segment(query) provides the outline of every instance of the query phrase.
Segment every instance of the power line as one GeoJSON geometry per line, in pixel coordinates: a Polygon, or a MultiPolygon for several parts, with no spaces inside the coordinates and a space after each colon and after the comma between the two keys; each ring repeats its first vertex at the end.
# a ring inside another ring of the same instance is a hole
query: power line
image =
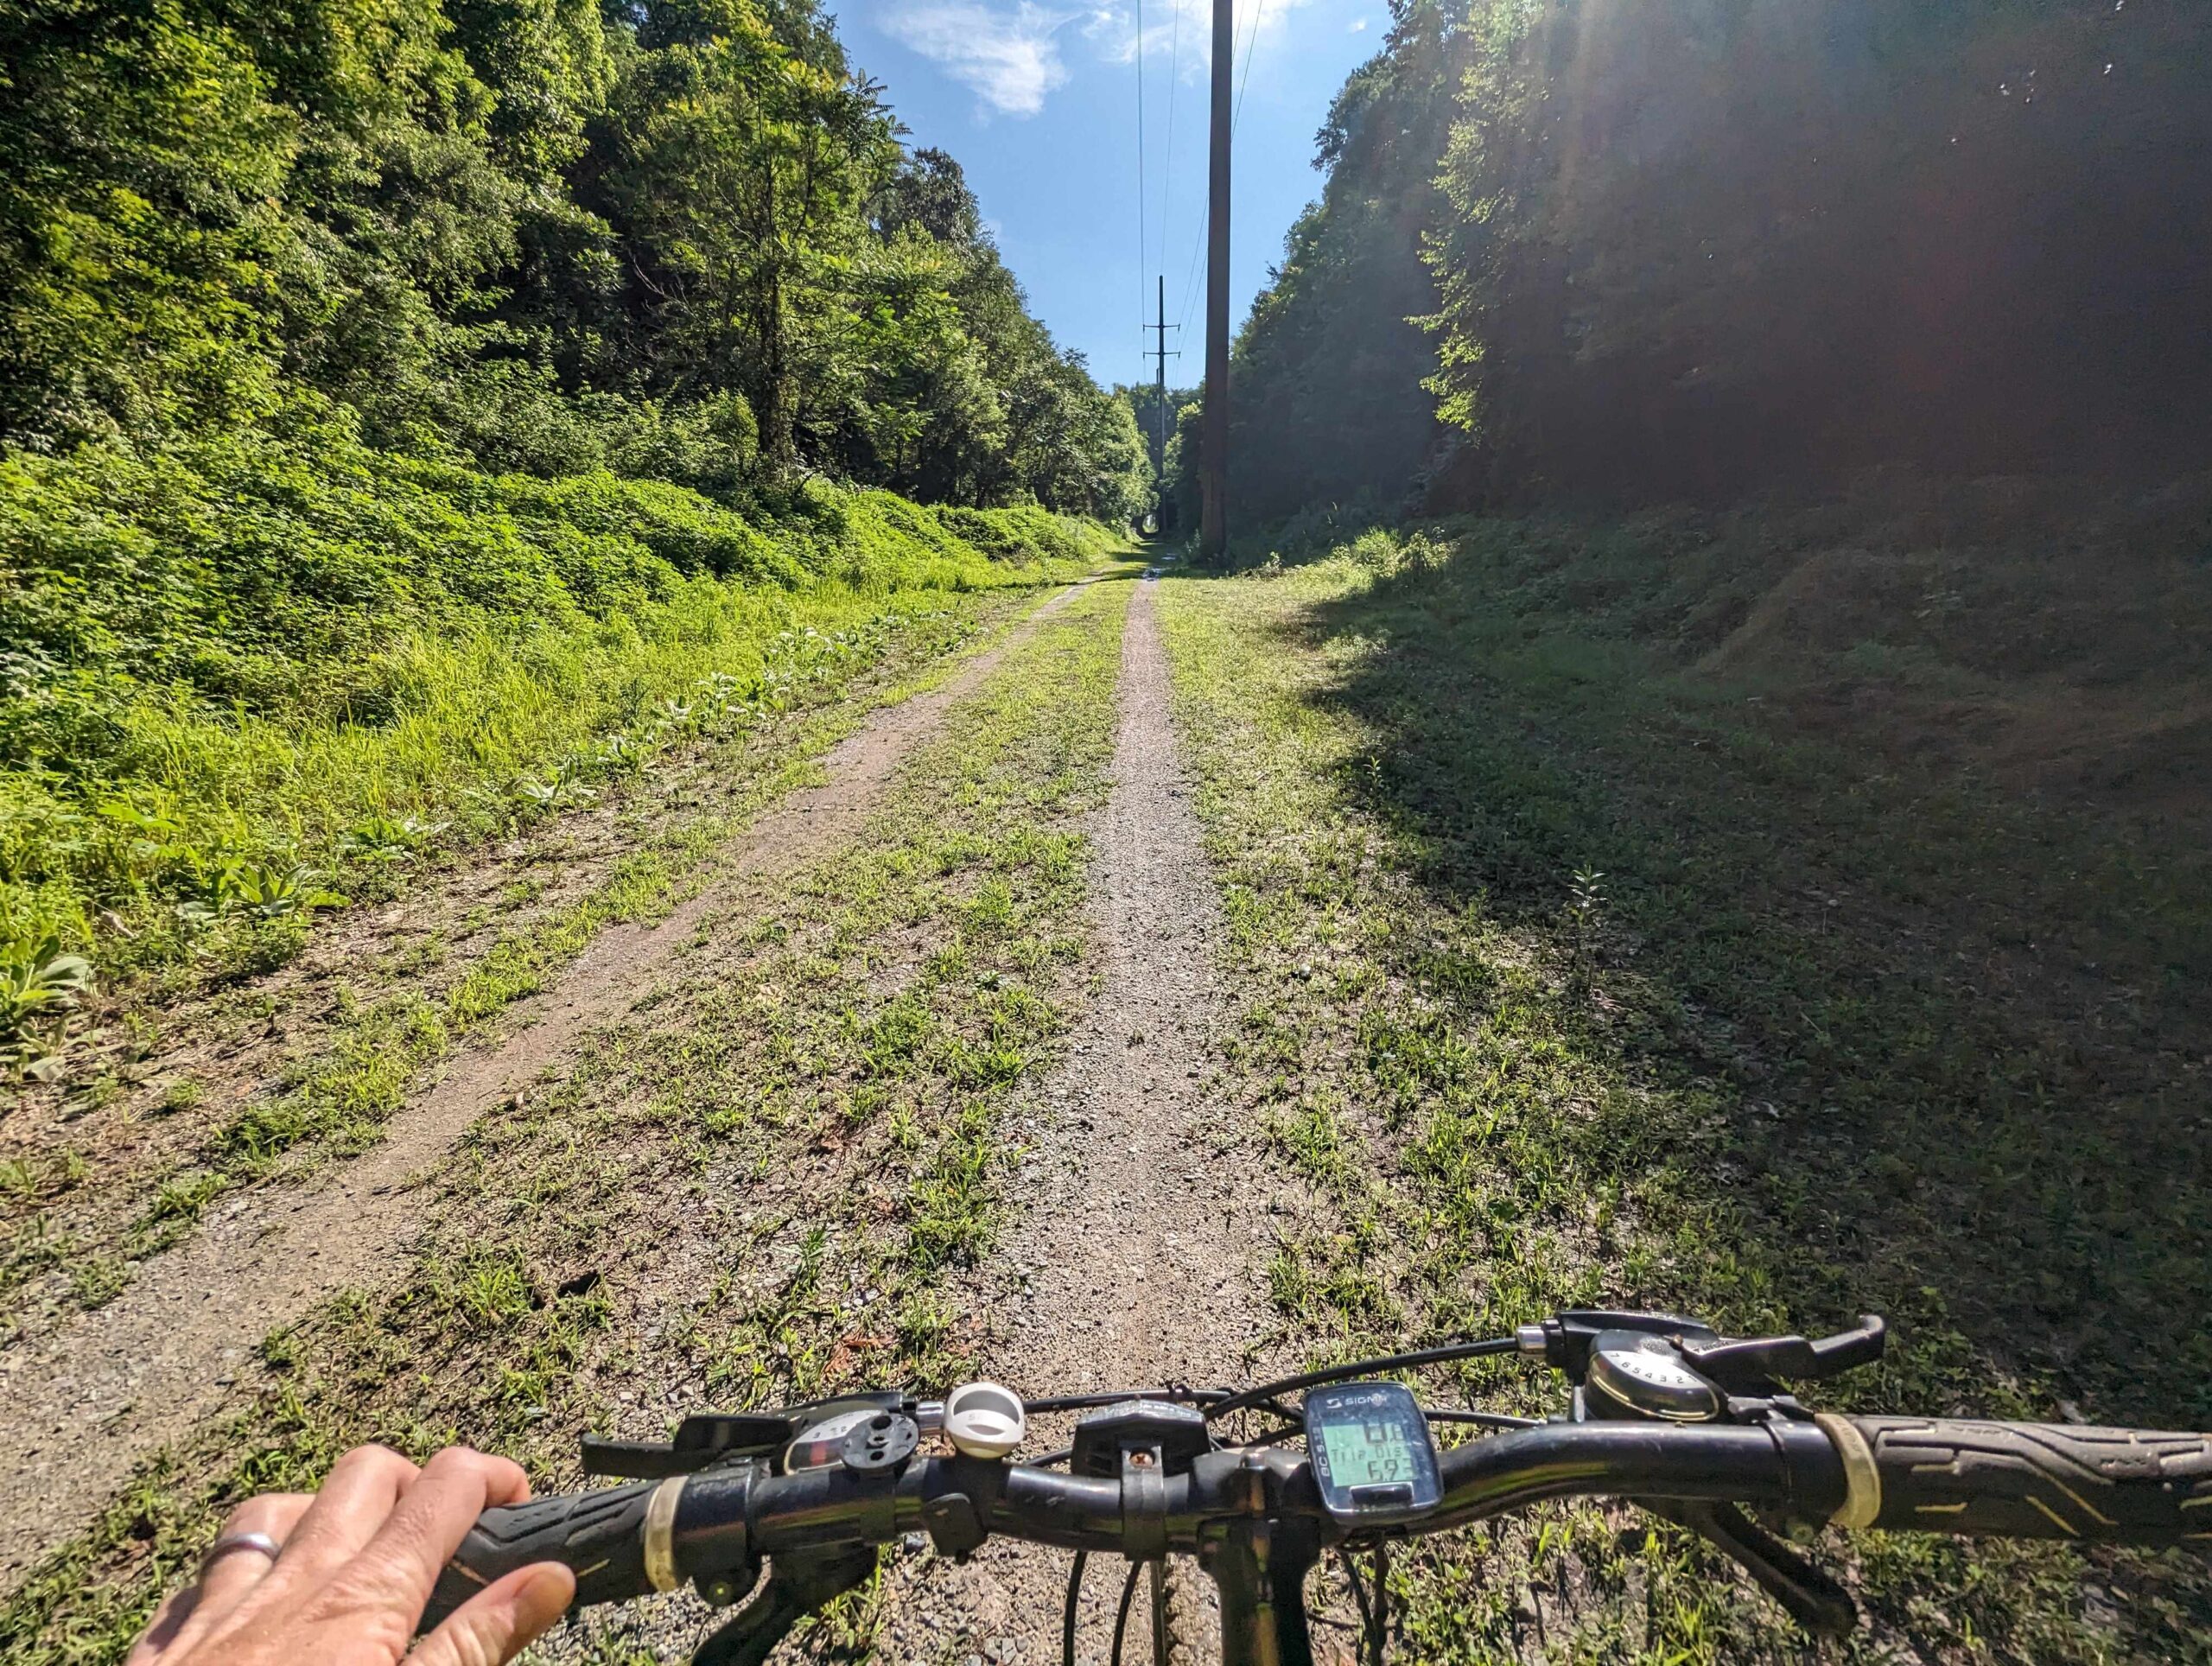
{"type": "Polygon", "coordinates": [[[1252,35],[1246,46],[1244,64],[1237,97],[1232,117],[1232,138],[1236,128],[1241,122],[1241,113],[1254,61],[1256,56],[1256,46],[1261,12],[1266,0],[1255,0],[1252,35]]]}

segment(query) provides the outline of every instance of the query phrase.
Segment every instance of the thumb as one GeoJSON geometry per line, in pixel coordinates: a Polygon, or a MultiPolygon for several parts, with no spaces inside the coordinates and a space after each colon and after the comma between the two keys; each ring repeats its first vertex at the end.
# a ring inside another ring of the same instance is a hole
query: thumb
{"type": "Polygon", "coordinates": [[[500,1578],[470,1599],[430,1633],[409,1656],[409,1666],[502,1666],[543,1633],[567,1609],[575,1595],[575,1576],[565,1565],[548,1562],[518,1569],[500,1578]]]}

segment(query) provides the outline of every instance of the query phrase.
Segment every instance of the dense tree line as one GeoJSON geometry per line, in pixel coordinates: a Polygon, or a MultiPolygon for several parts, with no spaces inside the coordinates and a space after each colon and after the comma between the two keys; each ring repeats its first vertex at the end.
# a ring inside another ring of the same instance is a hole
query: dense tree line
{"type": "Polygon", "coordinates": [[[1564,493],[1637,498],[1720,495],[1783,483],[1817,484],[1880,462],[1962,473],[2056,468],[2156,474],[2202,463],[2212,424],[2212,301],[2202,252],[2212,244],[2212,110],[2201,75],[2212,54],[2212,12],[2163,0],[1395,0],[1385,48],[1346,83],[1318,141],[1326,180],[1236,345],[1232,506],[1246,525],[1322,499],[1449,506],[1564,493]]]}
{"type": "Polygon", "coordinates": [[[604,466],[725,495],[818,471],[938,501],[1122,516],[1141,499],[1145,464],[1129,415],[1030,315],[951,157],[906,149],[881,88],[855,71],[816,0],[0,0],[0,443],[33,453],[252,426],[305,397],[350,406],[372,445],[550,477],[604,466]]]}

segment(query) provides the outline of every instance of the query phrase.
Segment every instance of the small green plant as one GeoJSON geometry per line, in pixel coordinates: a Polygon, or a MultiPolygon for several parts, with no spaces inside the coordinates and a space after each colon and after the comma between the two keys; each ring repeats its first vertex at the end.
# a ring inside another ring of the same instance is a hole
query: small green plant
{"type": "Polygon", "coordinates": [[[493,800],[500,819],[518,826],[534,822],[565,808],[589,804],[598,797],[597,791],[583,783],[589,765],[574,756],[558,765],[549,781],[518,775],[509,782],[499,797],[493,800]]]}
{"type": "Polygon", "coordinates": [[[126,1263],[113,1256],[95,1256],[77,1265],[71,1275],[72,1293],[81,1306],[87,1309],[98,1309],[121,1294],[130,1277],[126,1263]]]}
{"type": "Polygon", "coordinates": [[[347,906],[351,900],[321,887],[321,873],[297,863],[232,857],[208,869],[200,895],[179,906],[178,913],[188,925],[206,925],[220,919],[243,916],[262,923],[309,915],[318,909],[347,906]]]}
{"type": "Polygon", "coordinates": [[[271,1331],[263,1339],[260,1351],[264,1363],[273,1371],[283,1373],[289,1370],[299,1362],[300,1348],[296,1337],[291,1330],[281,1327],[271,1331]]]}
{"type": "Polygon", "coordinates": [[[321,887],[321,874],[296,863],[288,867],[253,864],[238,871],[237,898],[244,911],[259,919],[274,920],[328,907],[345,907],[350,900],[321,887]]]}
{"type": "Polygon", "coordinates": [[[1603,924],[1606,901],[1602,882],[1606,876],[1601,872],[1586,868],[1578,869],[1572,874],[1567,908],[1570,931],[1573,974],[1577,982],[1586,982],[1591,974],[1596,938],[1603,924]]]}
{"type": "Polygon", "coordinates": [[[99,806],[99,816],[128,832],[127,849],[130,865],[157,877],[179,868],[195,866],[200,855],[187,838],[182,808],[175,794],[159,787],[148,787],[133,796],[108,800],[99,806]]]}
{"type": "Polygon", "coordinates": [[[33,944],[15,945],[0,953],[0,1054],[33,1075],[56,1049],[71,1014],[78,1010],[96,984],[92,965],[79,956],[63,953],[58,938],[49,934],[33,944]]]}
{"type": "Polygon", "coordinates": [[[258,976],[272,972],[294,961],[304,951],[308,939],[309,916],[302,912],[271,918],[255,918],[242,940],[238,943],[229,967],[230,976],[258,976]]]}
{"type": "Polygon", "coordinates": [[[649,752],[645,745],[623,731],[617,730],[605,735],[586,757],[588,766],[598,775],[609,777],[634,774],[644,767],[649,752]]]}
{"type": "Polygon", "coordinates": [[[600,773],[595,758],[588,754],[571,756],[562,760],[555,769],[553,781],[556,805],[581,805],[591,804],[600,796],[597,789],[586,784],[600,773]]]}
{"type": "Polygon", "coordinates": [[[175,1221],[188,1223],[198,1221],[210,1202],[227,1187],[228,1181],[219,1173],[203,1171],[174,1180],[161,1187],[150,1208],[149,1218],[153,1222],[175,1221]]]}
{"type": "Polygon", "coordinates": [[[412,817],[396,818],[379,813],[363,818],[340,841],[341,853],[349,860],[365,864],[390,868],[412,862],[422,848],[445,831],[449,823],[424,823],[412,817]]]}

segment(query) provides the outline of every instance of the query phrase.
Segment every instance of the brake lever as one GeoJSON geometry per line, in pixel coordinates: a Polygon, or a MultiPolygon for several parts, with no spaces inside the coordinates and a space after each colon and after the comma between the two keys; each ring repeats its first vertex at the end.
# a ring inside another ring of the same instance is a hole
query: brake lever
{"type": "Polygon", "coordinates": [[[1516,1332],[1520,1352],[1538,1357],[1579,1384],[1586,1374],[1592,1348],[1599,1337],[1611,1332],[1628,1332],[1670,1339],[1679,1345],[1688,1339],[1710,1344],[1720,1341],[1716,1332],[1701,1322],[1668,1313],[1600,1309],[1566,1309],[1539,1323],[1522,1326],[1516,1332]]]}
{"type": "Polygon", "coordinates": [[[1735,1340],[1682,1339],[1677,1345],[1682,1358],[1699,1372],[1725,1388],[1738,1392],[1755,1392],[1774,1381],[1823,1381],[1880,1360],[1886,1344],[1886,1322],[1878,1315],[1863,1315],[1854,1329],[1812,1342],[1799,1335],[1735,1340]]]}
{"type": "Polygon", "coordinates": [[[780,1556],[772,1561],[766,1587],[740,1612],[704,1641],[691,1656],[691,1666],[760,1666],[798,1621],[820,1610],[837,1597],[866,1583],[876,1571],[880,1554],[874,1547],[861,1547],[822,1555],[780,1556]]]}
{"type": "Polygon", "coordinates": [[[1860,1623],[1853,1598],[1832,1577],[1758,1526],[1732,1504],[1688,1500],[1639,1499],[1633,1501],[1650,1513],[1696,1533],[1734,1561],[1812,1637],[1834,1639],[1848,1636],[1860,1623]]]}

